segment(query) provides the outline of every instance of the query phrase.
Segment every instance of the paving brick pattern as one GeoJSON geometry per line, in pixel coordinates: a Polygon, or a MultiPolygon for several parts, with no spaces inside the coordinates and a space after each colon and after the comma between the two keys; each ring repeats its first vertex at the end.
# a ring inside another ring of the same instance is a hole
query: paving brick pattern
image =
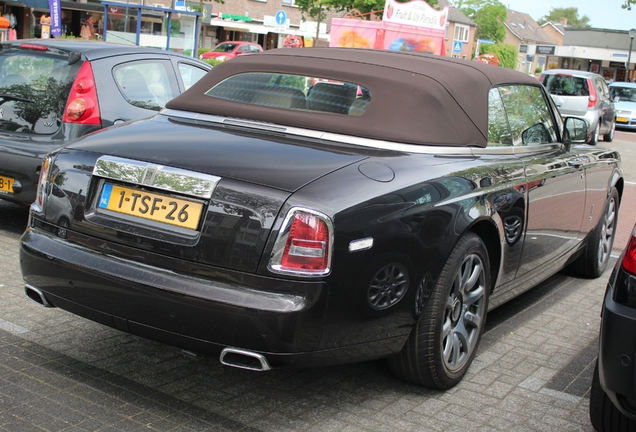
{"type": "Polygon", "coordinates": [[[478,355],[464,380],[450,391],[437,392],[396,381],[382,361],[335,367],[254,373],[221,366],[216,358],[202,357],[111,329],[56,309],[45,309],[25,298],[18,260],[18,240],[26,222],[26,209],[0,202],[0,276],[0,431],[142,431],[260,430],[265,431],[565,431],[592,431],[588,418],[589,365],[594,361],[602,298],[609,272],[598,280],[582,280],[559,274],[528,293],[492,312],[478,355]]]}

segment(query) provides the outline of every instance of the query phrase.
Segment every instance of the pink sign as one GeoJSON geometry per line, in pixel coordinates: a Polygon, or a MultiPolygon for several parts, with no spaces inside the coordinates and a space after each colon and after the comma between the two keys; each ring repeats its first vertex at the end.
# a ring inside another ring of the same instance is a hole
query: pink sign
{"type": "Polygon", "coordinates": [[[380,49],[399,51],[413,51],[444,55],[445,51],[443,32],[435,30],[386,22],[334,18],[331,25],[330,40],[330,46],[337,47],[380,49]]]}

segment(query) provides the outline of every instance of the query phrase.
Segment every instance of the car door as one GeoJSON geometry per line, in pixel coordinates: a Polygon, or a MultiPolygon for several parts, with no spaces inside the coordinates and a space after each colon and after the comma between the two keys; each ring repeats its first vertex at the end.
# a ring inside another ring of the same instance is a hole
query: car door
{"type": "Polygon", "coordinates": [[[615,115],[614,106],[610,96],[609,88],[602,77],[598,76],[594,80],[597,91],[600,107],[602,114],[602,124],[601,126],[602,132],[609,132],[613,126],[615,115]]]}
{"type": "Polygon", "coordinates": [[[499,88],[510,126],[512,143],[516,154],[523,162],[526,179],[526,187],[523,192],[527,203],[527,211],[526,230],[517,277],[521,277],[532,271],[552,271],[553,267],[562,265],[568,254],[578,244],[579,240],[585,203],[585,188],[584,161],[559,141],[560,137],[556,126],[559,121],[558,112],[553,112],[547,96],[538,86],[510,85],[499,88]]]}

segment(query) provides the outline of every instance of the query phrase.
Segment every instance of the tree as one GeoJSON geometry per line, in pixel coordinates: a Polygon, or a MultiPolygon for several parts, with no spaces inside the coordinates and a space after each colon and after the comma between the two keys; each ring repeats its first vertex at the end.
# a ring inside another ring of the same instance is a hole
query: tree
{"type": "MultiPolygon", "coordinates": [[[[563,18],[567,18],[567,25],[571,27],[584,28],[588,28],[592,26],[589,24],[590,18],[585,15],[579,18],[578,12],[578,8],[574,7],[570,7],[566,8],[552,8],[549,14],[539,19],[537,22],[542,25],[549,21],[558,22],[563,18]]],[[[625,0],[631,2],[636,0],[625,0]]]]}
{"type": "Polygon", "coordinates": [[[631,10],[632,5],[635,4],[636,4],[636,0],[625,0],[625,2],[621,7],[621,8],[629,10],[631,10]]]}
{"type": "Polygon", "coordinates": [[[517,48],[511,45],[505,44],[496,44],[492,45],[480,45],[480,52],[484,54],[488,53],[496,55],[499,61],[499,66],[510,69],[515,69],[517,64],[517,48]]]}
{"type": "Polygon", "coordinates": [[[466,15],[477,24],[476,38],[481,39],[489,39],[501,44],[505,38],[506,32],[503,24],[507,18],[507,10],[505,5],[497,0],[461,0],[457,3],[457,7],[466,15]]]}

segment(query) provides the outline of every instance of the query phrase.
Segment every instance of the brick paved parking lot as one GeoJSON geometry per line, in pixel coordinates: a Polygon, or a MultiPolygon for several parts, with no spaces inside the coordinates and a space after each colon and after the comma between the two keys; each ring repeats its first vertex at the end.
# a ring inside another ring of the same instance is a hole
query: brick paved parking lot
{"type": "MultiPolygon", "coordinates": [[[[447,392],[430,391],[396,380],[382,361],[327,368],[272,371],[260,374],[221,366],[216,358],[203,357],[116,331],[57,309],[46,309],[26,299],[18,261],[19,239],[27,220],[27,209],[0,201],[0,411],[0,431],[158,431],[251,430],[274,431],[482,431],[592,431],[587,412],[592,369],[595,360],[600,307],[609,272],[596,280],[575,279],[562,272],[531,291],[489,314],[486,331],[476,359],[463,382],[447,392]]],[[[636,215],[632,207],[624,207],[619,228],[628,233],[636,215]]],[[[636,185],[630,185],[630,197],[636,195],[636,185]]],[[[625,233],[615,247],[624,247],[625,233]]]]}
{"type": "Polygon", "coordinates": [[[70,431],[125,430],[255,430],[274,431],[287,430],[328,431],[361,430],[426,430],[437,431],[496,430],[535,431],[592,430],[587,415],[591,366],[595,356],[601,301],[608,273],[598,280],[579,280],[560,273],[529,293],[491,313],[488,327],[475,361],[464,381],[448,392],[435,392],[397,381],[381,361],[337,367],[257,373],[222,367],[215,358],[201,357],[117,331],[74,316],[58,309],[45,309],[25,298],[18,262],[18,241],[27,217],[26,209],[0,202],[0,236],[2,244],[0,303],[0,430],[8,432],[38,430],[70,431]]]}

